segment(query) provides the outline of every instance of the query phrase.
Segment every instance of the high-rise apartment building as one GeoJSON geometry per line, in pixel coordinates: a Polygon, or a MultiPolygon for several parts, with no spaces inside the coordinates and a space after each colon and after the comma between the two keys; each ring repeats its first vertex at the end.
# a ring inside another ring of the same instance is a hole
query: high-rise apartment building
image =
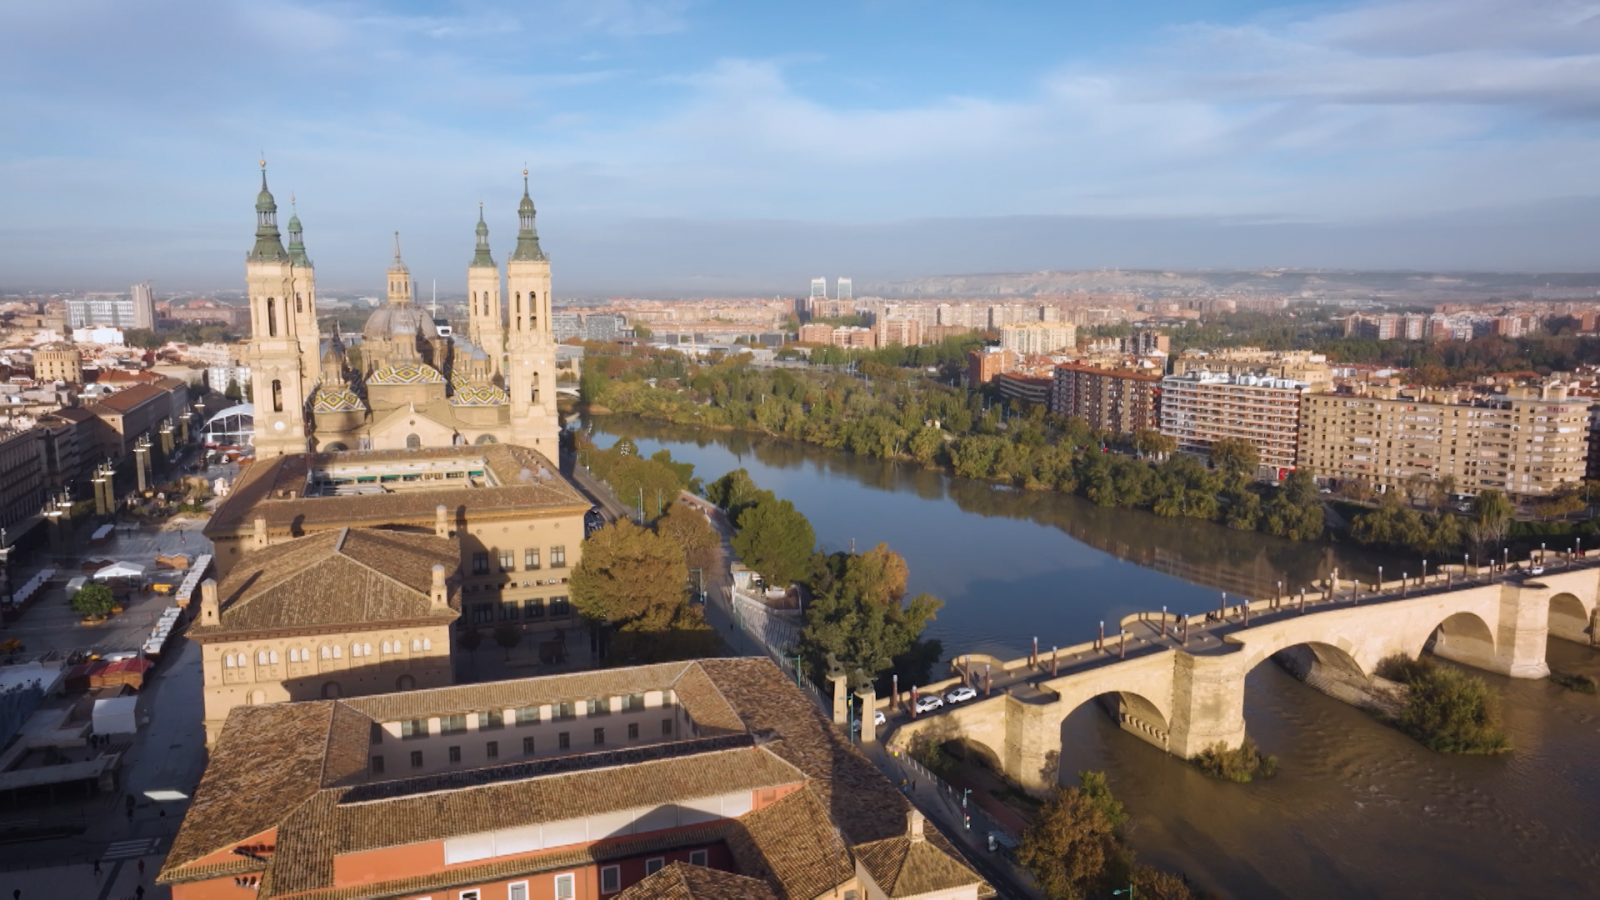
{"type": "Polygon", "coordinates": [[[814,300],[819,299],[828,299],[826,277],[820,277],[811,279],[810,298],[814,300]]]}
{"type": "Polygon", "coordinates": [[[1073,348],[1076,343],[1076,327],[1070,323],[1056,322],[1034,322],[1026,324],[1005,325],[999,329],[1001,346],[1021,355],[1043,355],[1073,348]]]}
{"type": "Polygon", "coordinates": [[[1087,421],[1091,428],[1119,434],[1129,434],[1140,429],[1156,429],[1160,426],[1161,375],[1126,369],[1106,369],[1079,364],[1068,364],[1054,367],[1049,412],[1064,416],[1077,416],[1087,421]]]}
{"type": "Polygon", "coordinates": [[[1162,379],[1160,431],[1176,439],[1179,451],[1206,455],[1215,443],[1226,438],[1242,439],[1258,449],[1261,465],[1279,470],[1280,477],[1296,466],[1301,401],[1310,389],[1308,383],[1262,376],[1194,372],[1162,379]]]}
{"type": "Polygon", "coordinates": [[[1453,477],[1457,492],[1474,493],[1491,488],[1515,495],[1546,495],[1580,481],[1585,474],[1589,432],[1589,400],[1567,397],[1564,384],[1553,383],[1534,388],[1519,387],[1493,397],[1465,397],[1450,391],[1433,392],[1412,388],[1377,388],[1363,394],[1314,394],[1306,397],[1302,408],[1300,465],[1320,479],[1364,480],[1380,491],[1399,487],[1415,473],[1435,478],[1453,477]]]}
{"type": "Polygon", "coordinates": [[[900,344],[906,346],[915,346],[922,343],[922,331],[921,322],[915,318],[896,316],[889,316],[881,319],[874,325],[874,330],[877,334],[877,343],[879,347],[891,344],[900,344]]]}
{"type": "Polygon", "coordinates": [[[141,329],[153,329],[155,325],[155,315],[153,291],[149,283],[133,285],[130,291],[130,300],[132,308],[133,327],[141,329]]]}
{"type": "Polygon", "coordinates": [[[841,300],[853,300],[853,282],[851,277],[839,277],[836,282],[836,299],[841,300]]]}
{"type": "Polygon", "coordinates": [[[1016,355],[1012,351],[996,347],[987,347],[981,350],[969,351],[968,356],[968,382],[974,385],[988,384],[1001,374],[1012,370],[1016,363],[1016,355]]]}

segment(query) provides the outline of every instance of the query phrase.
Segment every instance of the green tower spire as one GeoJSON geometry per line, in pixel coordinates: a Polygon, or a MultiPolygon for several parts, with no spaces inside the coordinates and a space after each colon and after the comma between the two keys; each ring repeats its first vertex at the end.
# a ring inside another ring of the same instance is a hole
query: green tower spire
{"type": "Polygon", "coordinates": [[[519,205],[519,230],[516,248],[511,258],[514,261],[548,261],[540,246],[535,226],[535,208],[529,193],[527,176],[528,172],[524,170],[524,195],[519,205]]]}
{"type": "Polygon", "coordinates": [[[288,231],[289,239],[288,252],[295,266],[303,268],[313,268],[313,264],[309,259],[304,246],[301,224],[295,208],[295,198],[291,196],[292,215],[288,223],[288,231]]]}
{"type": "Polygon", "coordinates": [[[289,256],[282,243],[275,219],[277,208],[273,196],[268,189],[265,168],[266,164],[263,159],[260,164],[262,173],[262,186],[256,202],[257,223],[256,240],[254,246],[246,260],[253,262],[274,262],[287,260],[289,256]]]}
{"type": "Polygon", "coordinates": [[[476,227],[476,251],[472,261],[469,265],[470,268],[484,267],[491,268],[498,268],[492,257],[488,239],[488,228],[483,216],[482,204],[480,201],[480,219],[476,227]]]}

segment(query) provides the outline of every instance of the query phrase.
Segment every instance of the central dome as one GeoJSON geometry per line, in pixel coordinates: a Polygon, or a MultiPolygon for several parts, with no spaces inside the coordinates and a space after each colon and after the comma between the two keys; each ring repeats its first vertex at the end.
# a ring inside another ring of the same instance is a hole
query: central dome
{"type": "Polygon", "coordinates": [[[386,341],[398,338],[420,336],[425,339],[437,338],[437,331],[431,316],[425,311],[411,304],[389,303],[372,312],[363,329],[364,338],[368,341],[386,341]]]}

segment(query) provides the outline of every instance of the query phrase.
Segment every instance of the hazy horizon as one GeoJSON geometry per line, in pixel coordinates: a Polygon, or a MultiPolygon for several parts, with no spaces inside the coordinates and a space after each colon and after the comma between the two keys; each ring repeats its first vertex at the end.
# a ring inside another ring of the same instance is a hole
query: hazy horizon
{"type": "Polygon", "coordinates": [[[803,293],[810,277],[851,275],[859,285],[938,274],[1036,270],[1326,268],[1361,270],[1579,272],[1600,268],[1594,235],[1600,199],[1600,4],[1591,0],[1350,0],[1314,3],[1214,0],[1063,4],[996,10],[958,3],[842,0],[793,8],[684,0],[549,0],[543,3],[242,0],[81,1],[0,6],[0,283],[14,288],[117,289],[148,279],[167,291],[241,286],[263,151],[284,224],[294,196],[323,288],[378,292],[397,229],[415,277],[462,289],[480,200],[501,262],[512,245],[525,164],[559,295],[803,293]]]}

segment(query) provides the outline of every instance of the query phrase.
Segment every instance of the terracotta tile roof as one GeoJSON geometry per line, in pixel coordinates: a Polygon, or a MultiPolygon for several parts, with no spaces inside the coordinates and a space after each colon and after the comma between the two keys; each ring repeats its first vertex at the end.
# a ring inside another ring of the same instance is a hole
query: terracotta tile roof
{"type": "Polygon", "coordinates": [[[335,464],[334,454],[295,454],[257,460],[245,468],[227,498],[218,507],[205,528],[206,535],[228,535],[251,527],[255,517],[266,518],[269,528],[319,530],[341,524],[389,525],[410,522],[433,522],[437,506],[452,510],[467,509],[476,514],[586,511],[592,504],[560,476],[558,467],[535,450],[504,444],[466,447],[339,453],[337,461],[378,463],[458,458],[464,456],[482,457],[500,485],[493,487],[441,487],[434,489],[333,497],[305,497],[310,472],[335,464]],[[555,475],[545,482],[537,478],[541,468],[555,475]]]}
{"type": "Polygon", "coordinates": [[[334,705],[332,701],[233,708],[210,758],[227,760],[225,765],[208,765],[168,855],[162,876],[277,826],[287,812],[317,793],[321,786],[327,736],[334,705]]]}
{"type": "MultiPolygon", "coordinates": [[[[438,618],[449,622],[460,614],[454,610],[432,610],[432,566],[443,565],[452,577],[459,567],[460,551],[455,540],[425,535],[367,529],[344,529],[313,534],[247,554],[233,569],[217,590],[221,605],[219,625],[194,627],[190,633],[197,637],[218,633],[438,618]]],[[[459,607],[459,596],[451,597],[459,607]]]]}
{"type": "Polygon", "coordinates": [[[614,900],[777,900],[776,896],[764,881],[680,862],[674,862],[619,894],[614,900]]]}
{"type": "Polygon", "coordinates": [[[115,414],[127,414],[144,404],[166,398],[168,393],[155,383],[138,383],[103,398],[93,405],[115,414]]]}
{"type": "Polygon", "coordinates": [[[937,891],[947,891],[982,882],[978,875],[949,854],[937,848],[928,840],[903,836],[853,847],[855,854],[879,888],[890,898],[913,897],[937,891]]]}
{"type": "Polygon", "coordinates": [[[854,877],[855,871],[850,855],[828,815],[811,791],[801,788],[767,807],[746,814],[739,819],[739,828],[730,833],[728,843],[742,872],[763,879],[778,888],[777,895],[784,900],[809,900],[835,888],[854,877]]]}

